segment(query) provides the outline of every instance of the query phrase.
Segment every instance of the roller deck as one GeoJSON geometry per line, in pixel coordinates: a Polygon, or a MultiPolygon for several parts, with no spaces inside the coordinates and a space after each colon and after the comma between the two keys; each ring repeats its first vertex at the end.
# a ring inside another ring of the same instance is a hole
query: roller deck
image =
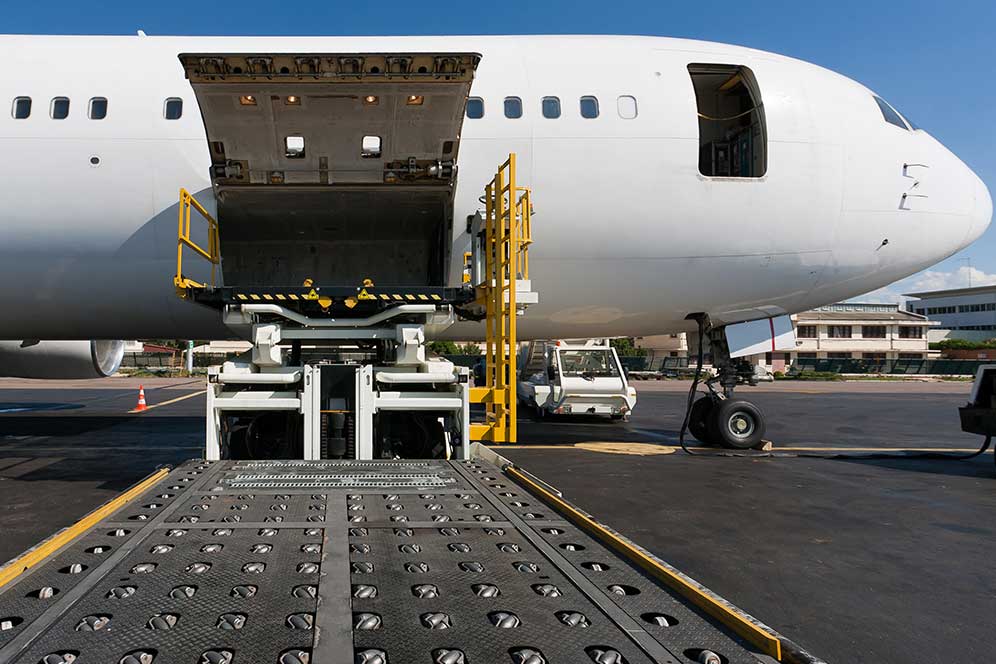
{"type": "Polygon", "coordinates": [[[509,465],[498,466],[478,458],[466,461],[191,461],[155,476],[0,570],[0,663],[273,663],[292,664],[436,662],[615,663],[696,662],[701,650],[716,652],[728,664],[774,661],[763,652],[792,661],[779,636],[658,561],[673,577],[666,586],[643,559],[651,557],[612,532],[592,530],[584,515],[541,481],[509,465]],[[675,579],[691,585],[675,591],[675,579]]]}

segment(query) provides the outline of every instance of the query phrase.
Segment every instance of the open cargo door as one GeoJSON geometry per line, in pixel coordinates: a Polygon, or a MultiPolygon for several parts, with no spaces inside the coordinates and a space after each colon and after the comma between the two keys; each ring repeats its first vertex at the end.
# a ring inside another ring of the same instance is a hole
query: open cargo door
{"type": "Polygon", "coordinates": [[[179,57],[201,108],[211,157],[211,175],[216,199],[225,286],[276,288],[301,284],[306,279],[328,287],[353,286],[368,278],[380,285],[403,287],[443,287],[447,283],[457,155],[465,105],[480,55],[467,53],[377,54],[183,54],[179,57]]]}

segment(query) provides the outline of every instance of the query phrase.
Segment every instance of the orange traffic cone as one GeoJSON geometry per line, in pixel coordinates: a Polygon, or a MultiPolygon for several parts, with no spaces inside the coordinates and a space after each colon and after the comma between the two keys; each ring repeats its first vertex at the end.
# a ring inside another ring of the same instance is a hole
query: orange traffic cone
{"type": "Polygon", "coordinates": [[[147,409],[146,399],[145,398],[144,387],[140,385],[138,400],[137,404],[133,412],[138,412],[143,411],[147,409]]]}

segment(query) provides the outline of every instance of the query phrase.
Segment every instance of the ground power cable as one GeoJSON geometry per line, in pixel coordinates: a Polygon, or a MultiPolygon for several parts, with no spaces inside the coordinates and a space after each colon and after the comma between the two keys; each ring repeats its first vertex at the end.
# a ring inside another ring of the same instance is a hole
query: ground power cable
{"type": "MultiPolygon", "coordinates": [[[[831,453],[824,454],[805,452],[780,453],[775,456],[792,456],[806,458],[813,458],[847,460],[877,460],[890,459],[927,460],[948,460],[961,461],[973,459],[985,453],[991,447],[992,435],[986,435],[980,448],[974,452],[964,454],[943,452],[903,452],[831,453]]],[[[996,455],[994,455],[994,465],[996,465],[996,455]]]]}

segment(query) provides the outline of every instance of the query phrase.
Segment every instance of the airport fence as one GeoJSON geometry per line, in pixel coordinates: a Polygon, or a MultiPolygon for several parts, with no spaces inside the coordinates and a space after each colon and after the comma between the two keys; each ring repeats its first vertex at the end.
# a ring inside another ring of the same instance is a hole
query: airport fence
{"type": "Polygon", "coordinates": [[[965,376],[974,375],[980,365],[992,363],[986,360],[939,359],[907,359],[885,360],[855,359],[824,359],[800,358],[795,361],[789,370],[790,375],[801,371],[845,374],[916,375],[936,375],[965,376]]]}
{"type": "MultiPolygon", "coordinates": [[[[153,370],[179,370],[185,368],[185,354],[181,352],[173,353],[144,353],[135,352],[125,353],[120,367],[153,370]]],[[[204,368],[214,365],[221,364],[231,356],[224,353],[194,353],[193,364],[195,368],[204,368]]]]}
{"type": "Polygon", "coordinates": [[[620,362],[630,378],[636,379],[668,377],[675,377],[687,373],[689,369],[689,358],[685,357],[659,356],[650,354],[642,356],[619,356],[620,362]]]}

